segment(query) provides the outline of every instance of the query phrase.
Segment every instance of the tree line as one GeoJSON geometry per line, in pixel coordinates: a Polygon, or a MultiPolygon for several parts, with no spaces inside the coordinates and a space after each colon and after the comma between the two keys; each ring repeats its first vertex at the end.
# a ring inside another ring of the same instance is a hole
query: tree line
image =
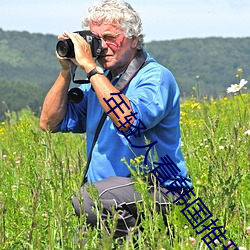
{"type": "MultiPolygon", "coordinates": [[[[227,38],[212,37],[200,39],[196,38],[160,41],[153,41],[145,45],[146,51],[160,63],[167,67],[174,75],[178,83],[183,98],[193,95],[198,97],[207,96],[212,96],[215,98],[226,94],[226,88],[232,84],[237,83],[240,78],[250,79],[250,38],[227,38]]],[[[4,114],[8,109],[12,111],[17,111],[25,107],[29,107],[38,115],[46,93],[55,80],[60,69],[60,66],[55,55],[55,47],[58,39],[54,35],[13,31],[0,30],[0,120],[4,119],[4,114]]]]}

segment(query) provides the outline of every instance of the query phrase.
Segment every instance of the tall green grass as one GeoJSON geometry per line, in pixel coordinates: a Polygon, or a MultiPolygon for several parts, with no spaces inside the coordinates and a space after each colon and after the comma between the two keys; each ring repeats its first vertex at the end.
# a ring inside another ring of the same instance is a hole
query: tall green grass
{"type": "MultiPolygon", "coordinates": [[[[39,130],[38,120],[29,109],[17,113],[6,113],[6,120],[0,124],[0,249],[81,249],[79,242],[82,236],[76,229],[86,225],[84,214],[80,220],[75,217],[70,198],[77,193],[82,180],[82,175],[86,161],[85,154],[85,140],[83,135],[77,134],[55,134],[45,133],[39,130]]],[[[196,198],[200,197],[212,213],[214,219],[218,219],[217,225],[222,226],[227,230],[226,235],[227,239],[216,248],[221,250],[223,244],[227,245],[227,240],[232,239],[239,246],[250,247],[250,236],[246,234],[246,227],[250,225],[250,135],[246,132],[250,130],[249,94],[216,100],[202,100],[198,101],[194,98],[185,101],[181,106],[182,149],[193,181],[196,198]]],[[[87,240],[86,249],[137,249],[208,249],[201,239],[205,234],[197,235],[180,211],[184,206],[173,205],[167,215],[156,214],[154,202],[148,194],[146,184],[138,173],[134,172],[133,176],[138,181],[137,189],[143,196],[143,204],[138,204],[139,210],[144,215],[141,219],[141,223],[135,227],[126,239],[113,240],[112,236],[117,223],[116,219],[107,221],[112,235],[106,233],[101,220],[98,229],[89,229],[85,234],[87,240]],[[163,216],[165,216],[168,223],[164,225],[163,216]],[[190,237],[196,240],[195,244],[191,243],[190,237]]],[[[102,210],[94,189],[91,189],[96,203],[95,209],[98,214],[102,210]]],[[[141,164],[142,159],[138,158],[128,164],[136,165],[141,164]]],[[[114,212],[114,219],[118,216],[118,212],[114,212]]]]}

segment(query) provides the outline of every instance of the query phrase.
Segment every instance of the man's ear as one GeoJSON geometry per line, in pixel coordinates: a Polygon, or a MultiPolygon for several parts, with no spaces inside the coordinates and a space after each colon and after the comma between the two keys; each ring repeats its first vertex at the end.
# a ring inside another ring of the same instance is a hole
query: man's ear
{"type": "Polygon", "coordinates": [[[132,37],[131,47],[134,48],[136,48],[138,41],[138,37],[132,37]]]}

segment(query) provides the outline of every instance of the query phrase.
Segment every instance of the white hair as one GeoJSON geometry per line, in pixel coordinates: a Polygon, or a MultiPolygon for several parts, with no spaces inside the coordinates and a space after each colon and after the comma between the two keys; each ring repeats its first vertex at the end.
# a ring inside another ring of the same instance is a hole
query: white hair
{"type": "Polygon", "coordinates": [[[91,20],[96,23],[101,24],[104,19],[109,22],[117,24],[125,33],[126,37],[131,38],[136,37],[138,38],[137,49],[143,49],[144,45],[144,36],[142,33],[142,24],[141,19],[138,13],[132,8],[130,4],[124,1],[118,0],[105,0],[103,1],[94,3],[89,9],[89,15],[84,18],[82,24],[83,28],[89,28],[90,19],[91,20]]]}

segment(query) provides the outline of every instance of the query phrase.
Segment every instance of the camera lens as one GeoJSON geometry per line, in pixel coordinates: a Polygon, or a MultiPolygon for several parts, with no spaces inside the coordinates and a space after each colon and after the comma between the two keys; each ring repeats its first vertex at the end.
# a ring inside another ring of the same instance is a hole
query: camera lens
{"type": "Polygon", "coordinates": [[[83,91],[81,89],[77,88],[73,88],[69,90],[68,95],[68,100],[73,103],[79,103],[83,100],[84,96],[83,91]]]}
{"type": "Polygon", "coordinates": [[[56,48],[56,50],[59,56],[64,57],[73,58],[74,56],[74,46],[71,40],[69,39],[65,39],[67,40],[58,41],[56,48]]]}

